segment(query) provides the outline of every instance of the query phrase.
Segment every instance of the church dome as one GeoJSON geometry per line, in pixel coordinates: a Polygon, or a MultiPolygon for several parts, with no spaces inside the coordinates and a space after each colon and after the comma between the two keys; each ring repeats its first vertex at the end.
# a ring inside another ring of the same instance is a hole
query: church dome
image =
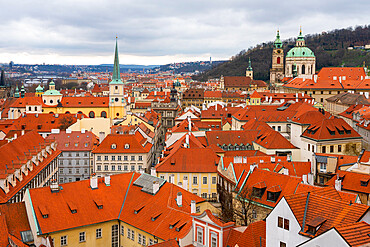
{"type": "Polygon", "coordinates": [[[37,89],[36,87],[36,92],[43,92],[43,87],[40,85],[38,85],[37,89]]]}
{"type": "Polygon", "coordinates": [[[286,56],[287,57],[315,57],[315,56],[312,50],[307,47],[297,47],[297,46],[289,50],[286,56]]]}

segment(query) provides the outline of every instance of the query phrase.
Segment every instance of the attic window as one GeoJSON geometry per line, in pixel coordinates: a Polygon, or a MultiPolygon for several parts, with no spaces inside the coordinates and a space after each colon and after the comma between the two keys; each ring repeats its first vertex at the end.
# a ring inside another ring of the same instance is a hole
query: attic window
{"type": "Polygon", "coordinates": [[[142,206],[141,208],[134,210],[134,213],[137,214],[146,206],[142,206]]]}
{"type": "Polygon", "coordinates": [[[153,221],[154,221],[162,214],[160,213],[155,216],[150,219],[153,221]]]}
{"type": "Polygon", "coordinates": [[[182,228],[187,224],[185,223],[180,226],[181,227],[176,228],[176,230],[178,233],[181,229],[182,231],[182,228]]]}
{"type": "Polygon", "coordinates": [[[180,220],[176,221],[175,223],[171,224],[170,224],[169,228],[172,229],[174,228],[172,227],[174,227],[178,224],[180,220]]]}
{"type": "Polygon", "coordinates": [[[43,218],[48,218],[49,213],[46,207],[47,206],[41,205],[40,204],[39,209],[41,213],[43,218]]]}
{"type": "Polygon", "coordinates": [[[94,201],[98,209],[103,209],[103,204],[101,200],[99,199],[94,199],[94,201]]]}
{"type": "Polygon", "coordinates": [[[111,146],[111,149],[116,149],[117,147],[117,146],[114,142],[111,146]]]}
{"type": "Polygon", "coordinates": [[[362,179],[360,180],[361,186],[367,187],[368,185],[369,179],[368,178],[366,179],[362,179]]]}
{"type": "Polygon", "coordinates": [[[125,144],[124,148],[127,149],[131,148],[130,147],[130,145],[129,144],[125,144]]]}
{"type": "Polygon", "coordinates": [[[69,202],[67,203],[70,210],[72,214],[78,213],[77,212],[77,207],[73,202],[69,202]]]}

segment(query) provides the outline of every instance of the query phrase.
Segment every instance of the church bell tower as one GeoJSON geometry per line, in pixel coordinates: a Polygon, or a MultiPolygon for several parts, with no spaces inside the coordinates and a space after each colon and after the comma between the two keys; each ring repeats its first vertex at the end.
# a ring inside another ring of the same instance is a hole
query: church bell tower
{"type": "Polygon", "coordinates": [[[278,81],[283,79],[284,75],[284,52],[282,47],[282,43],[280,39],[280,34],[278,29],[274,45],[272,56],[272,67],[270,70],[270,83],[273,84],[277,83],[278,81]]]}

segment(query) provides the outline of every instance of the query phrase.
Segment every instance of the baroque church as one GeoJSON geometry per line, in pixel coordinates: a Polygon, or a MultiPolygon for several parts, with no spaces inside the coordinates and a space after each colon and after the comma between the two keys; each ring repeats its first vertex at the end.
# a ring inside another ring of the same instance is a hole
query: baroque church
{"type": "Polygon", "coordinates": [[[290,78],[299,76],[302,77],[311,78],[315,73],[315,66],[316,58],[312,50],[306,46],[304,37],[302,34],[302,30],[300,29],[299,35],[298,35],[295,46],[287,52],[285,59],[285,69],[284,66],[284,53],[281,40],[279,31],[277,31],[276,40],[275,38],[272,59],[272,67],[270,70],[270,83],[273,84],[279,83],[284,77],[290,78]]]}

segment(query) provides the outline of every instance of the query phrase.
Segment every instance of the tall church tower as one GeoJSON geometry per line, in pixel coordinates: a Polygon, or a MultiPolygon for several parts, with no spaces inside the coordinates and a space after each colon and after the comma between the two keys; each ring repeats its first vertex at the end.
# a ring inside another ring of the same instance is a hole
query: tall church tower
{"type": "Polygon", "coordinates": [[[274,84],[280,80],[284,77],[284,52],[282,48],[282,43],[280,39],[280,34],[278,29],[274,45],[272,57],[272,67],[270,70],[270,84],[274,84]]]}
{"type": "Polygon", "coordinates": [[[125,110],[126,102],[124,98],[124,84],[121,80],[119,62],[118,51],[117,36],[116,38],[115,54],[114,59],[114,66],[113,71],[112,80],[109,84],[109,116],[111,119],[118,118],[123,118],[126,114],[125,110]]]}
{"type": "Polygon", "coordinates": [[[251,66],[251,61],[249,57],[249,62],[248,67],[246,71],[246,77],[250,77],[253,81],[253,70],[251,66]]]}

